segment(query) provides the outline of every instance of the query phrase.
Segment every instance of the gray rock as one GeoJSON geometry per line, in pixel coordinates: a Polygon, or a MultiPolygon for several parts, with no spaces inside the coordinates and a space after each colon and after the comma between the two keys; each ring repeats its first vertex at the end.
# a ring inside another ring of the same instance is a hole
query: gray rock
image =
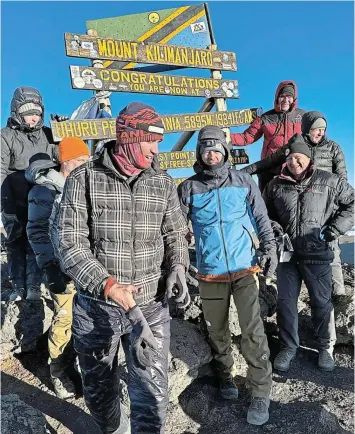
{"type": "Polygon", "coordinates": [[[169,401],[177,403],[180,393],[184,391],[198,376],[200,368],[212,359],[211,351],[207,342],[201,334],[198,327],[186,321],[179,319],[172,319],[171,324],[171,340],[169,358],[169,401]]]}
{"type": "Polygon", "coordinates": [[[20,400],[16,394],[2,395],[1,416],[1,434],[49,434],[50,432],[46,427],[46,420],[43,413],[20,400]]]}
{"type": "Polygon", "coordinates": [[[39,301],[29,302],[25,300],[18,302],[9,302],[2,304],[1,315],[1,358],[4,360],[10,357],[14,354],[17,354],[34,351],[36,347],[38,339],[47,331],[50,326],[53,314],[52,310],[48,306],[44,298],[39,301]]]}

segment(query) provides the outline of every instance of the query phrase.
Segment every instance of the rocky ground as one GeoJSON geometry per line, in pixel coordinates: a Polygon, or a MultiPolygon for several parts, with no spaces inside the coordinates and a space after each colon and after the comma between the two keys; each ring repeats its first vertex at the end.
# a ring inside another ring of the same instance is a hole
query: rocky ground
{"type": "MultiPolygon", "coordinates": [[[[317,354],[312,348],[312,328],[307,294],[303,288],[299,303],[300,321],[301,351],[288,374],[274,373],[269,422],[262,427],[249,426],[246,421],[248,394],[244,386],[246,365],[240,351],[240,331],[235,309],[231,307],[234,360],[237,372],[236,381],[240,389],[240,399],[233,403],[219,400],[217,385],[211,373],[209,365],[211,354],[207,344],[198,291],[194,287],[194,279],[190,280],[193,303],[185,313],[173,312],[171,348],[169,364],[169,403],[166,434],[217,434],[238,433],[305,434],[352,433],[354,429],[353,412],[354,394],[353,347],[353,300],[354,266],[343,266],[346,278],[347,296],[336,303],[336,317],[340,344],[336,348],[335,354],[337,366],[332,373],[319,372],[316,367],[317,354]]],[[[73,373],[78,389],[78,397],[66,402],[58,399],[52,391],[47,363],[46,334],[51,318],[51,303],[43,286],[43,302],[20,306],[7,303],[9,287],[6,277],[6,256],[2,254],[2,343],[2,419],[1,434],[52,433],[99,434],[88,413],[81,395],[80,378],[73,373]],[[24,308],[27,316],[32,316],[32,322],[23,316],[24,308]]],[[[262,285],[260,302],[264,315],[272,315],[265,319],[272,360],[277,353],[278,343],[274,312],[275,306],[275,294],[272,288],[262,285]]],[[[126,387],[123,381],[121,398],[129,411],[126,387]]],[[[125,366],[121,357],[122,365],[120,371],[125,379],[125,366]]]]}

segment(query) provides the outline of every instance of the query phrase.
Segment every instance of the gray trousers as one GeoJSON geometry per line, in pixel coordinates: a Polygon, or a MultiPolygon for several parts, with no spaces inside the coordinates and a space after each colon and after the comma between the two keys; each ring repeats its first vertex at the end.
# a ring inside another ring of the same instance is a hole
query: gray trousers
{"type": "Polygon", "coordinates": [[[296,264],[292,263],[279,263],[277,274],[278,297],[277,320],[279,331],[279,336],[282,347],[287,347],[295,350],[299,347],[297,302],[300,292],[302,281],[304,281],[309,293],[312,316],[318,348],[323,349],[332,348],[336,341],[336,336],[334,316],[334,311],[331,298],[332,290],[332,281],[331,266],[328,264],[307,264],[300,262],[296,264]]]}
{"type": "Polygon", "coordinates": [[[332,284],[333,294],[340,295],[345,293],[345,289],[343,276],[341,264],[341,252],[339,242],[339,238],[329,243],[329,247],[330,247],[334,255],[334,259],[331,265],[332,271],[332,284]]]}
{"type": "Polygon", "coordinates": [[[233,360],[231,348],[231,338],[229,326],[229,309],[231,296],[233,296],[238,315],[242,336],[241,344],[243,356],[248,364],[248,370],[246,380],[252,391],[251,395],[268,398],[272,384],[272,371],[269,359],[270,354],[262,320],[260,316],[259,293],[259,282],[257,276],[253,274],[241,278],[231,283],[216,283],[200,281],[199,287],[204,315],[209,335],[209,342],[213,353],[216,372],[220,379],[230,378],[233,365],[233,360]]]}

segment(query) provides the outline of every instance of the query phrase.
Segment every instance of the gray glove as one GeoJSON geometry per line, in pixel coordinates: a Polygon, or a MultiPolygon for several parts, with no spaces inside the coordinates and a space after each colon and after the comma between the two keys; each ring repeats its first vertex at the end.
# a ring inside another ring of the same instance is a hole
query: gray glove
{"type": "Polygon", "coordinates": [[[185,269],[183,265],[178,264],[178,265],[173,266],[167,278],[166,284],[167,294],[168,298],[173,298],[174,302],[176,303],[178,308],[184,308],[188,306],[191,301],[186,280],[186,276],[185,269]]]}
{"type": "Polygon", "coordinates": [[[155,338],[140,308],[136,305],[126,313],[126,315],[130,322],[133,328],[131,335],[131,342],[133,358],[142,369],[152,366],[154,353],[159,349],[155,338]]]}
{"type": "Polygon", "coordinates": [[[261,251],[260,264],[260,266],[263,270],[263,274],[266,278],[270,278],[274,276],[278,263],[277,252],[276,254],[276,249],[273,248],[267,251],[261,251]]]}

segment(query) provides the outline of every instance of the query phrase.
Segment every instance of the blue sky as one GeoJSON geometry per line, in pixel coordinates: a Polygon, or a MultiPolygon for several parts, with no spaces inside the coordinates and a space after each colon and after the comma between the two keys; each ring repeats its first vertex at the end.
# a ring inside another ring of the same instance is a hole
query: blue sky
{"type": "MultiPolygon", "coordinates": [[[[239,80],[240,100],[228,100],[228,108],[232,110],[260,106],[266,111],[272,108],[275,89],[280,81],[287,79],[295,80],[299,89],[299,107],[309,110],[318,110],[324,113],[328,121],[328,136],[339,143],[345,152],[351,183],[354,179],[354,4],[350,2],[229,2],[215,1],[208,2],[218,49],[236,52],[238,71],[223,73],[223,77],[239,80]]],[[[63,32],[86,33],[85,21],[188,5],[194,2],[103,2],[10,2],[2,1],[1,88],[1,127],[5,126],[14,89],[22,85],[35,87],[42,93],[45,105],[47,124],[50,113],[69,114],[84,100],[92,96],[92,91],[71,90],[68,65],[89,65],[89,60],[65,57],[63,32]]],[[[120,93],[111,96],[113,114],[117,114],[121,108],[131,101],[141,100],[154,106],[161,114],[176,113],[190,113],[198,111],[203,102],[202,98],[175,97],[120,93]]],[[[251,162],[259,160],[262,140],[246,148],[251,162]]],[[[169,151],[180,136],[170,133],[164,140],[160,151],[169,151]]],[[[209,77],[209,71],[198,69],[182,70],[179,74],[209,77]]],[[[191,171],[170,171],[174,177],[190,175],[191,171]]],[[[194,149],[196,144],[195,134],[185,149],[194,149]]],[[[233,127],[232,132],[239,132],[245,129],[233,127]]]]}

